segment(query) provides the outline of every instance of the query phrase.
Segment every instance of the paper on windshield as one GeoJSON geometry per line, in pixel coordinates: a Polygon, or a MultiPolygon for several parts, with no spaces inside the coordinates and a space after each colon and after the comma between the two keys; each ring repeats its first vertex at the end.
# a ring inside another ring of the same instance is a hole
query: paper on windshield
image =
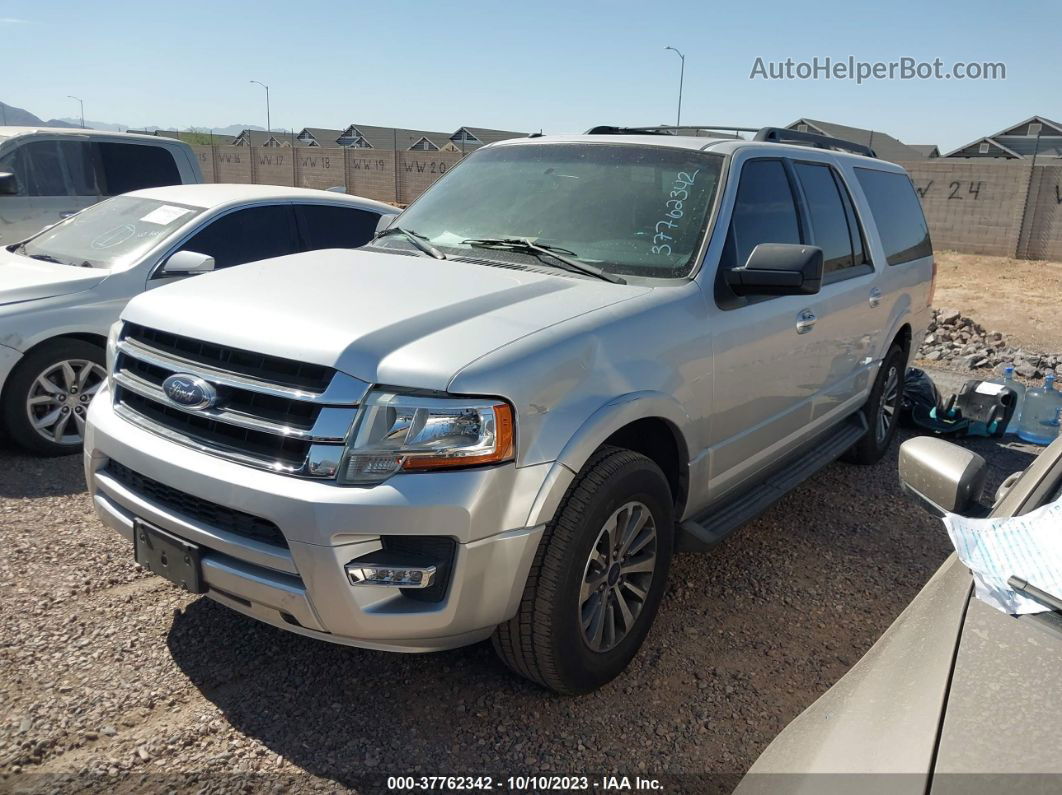
{"type": "Polygon", "coordinates": [[[1049,608],[1014,591],[1006,584],[1009,577],[1016,576],[1053,595],[1062,595],[1062,499],[1024,515],[1005,518],[975,519],[948,513],[943,519],[960,560],[973,572],[976,597],[1009,615],[1046,612],[1049,608]]]}
{"type": "Polygon", "coordinates": [[[171,223],[175,220],[191,212],[189,209],[171,205],[162,205],[141,217],[140,221],[161,225],[167,225],[171,223]]]}

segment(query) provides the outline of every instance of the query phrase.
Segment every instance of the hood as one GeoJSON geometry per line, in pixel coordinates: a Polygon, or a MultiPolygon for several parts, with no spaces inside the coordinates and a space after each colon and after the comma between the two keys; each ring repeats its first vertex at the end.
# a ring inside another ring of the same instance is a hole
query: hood
{"type": "Polygon", "coordinates": [[[103,281],[109,274],[107,270],[84,268],[42,261],[0,250],[0,305],[10,304],[77,293],[91,288],[103,281]]]}
{"type": "Polygon", "coordinates": [[[1058,753],[1058,739],[1062,731],[1062,684],[1057,675],[1059,661],[1062,657],[1062,620],[1050,613],[1013,618],[976,599],[971,599],[955,663],[934,773],[944,785],[957,773],[967,775],[966,782],[978,774],[995,774],[984,779],[998,783],[1002,774],[1024,774],[1030,782],[1037,776],[1051,775],[1056,786],[1062,771],[1062,760],[1058,753]]]}
{"type": "Polygon", "coordinates": [[[215,343],[332,367],[371,383],[442,390],[462,367],[499,347],[560,322],[647,293],[647,288],[456,261],[361,250],[322,250],[268,260],[196,277],[136,297],[122,314],[124,320],[215,343]]]}

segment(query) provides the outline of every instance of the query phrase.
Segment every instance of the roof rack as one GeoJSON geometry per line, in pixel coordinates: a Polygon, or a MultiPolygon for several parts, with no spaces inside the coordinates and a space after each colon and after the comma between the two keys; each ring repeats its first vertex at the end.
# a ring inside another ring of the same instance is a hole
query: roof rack
{"type": "Polygon", "coordinates": [[[878,157],[870,146],[819,134],[774,127],[764,127],[759,130],[754,137],[754,141],[785,143],[806,143],[818,148],[842,150],[874,158],[878,157]]]}
{"type": "Polygon", "coordinates": [[[602,125],[591,128],[586,134],[603,135],[643,134],[658,135],[675,135],[678,129],[691,129],[740,133],[745,132],[755,133],[753,140],[763,142],[806,144],[818,148],[846,151],[870,157],[877,158],[875,151],[869,146],[834,137],[776,127],[747,127],[728,125],[711,125],[685,124],[680,126],[672,125],[657,125],[641,127],[623,127],[602,125]]]}

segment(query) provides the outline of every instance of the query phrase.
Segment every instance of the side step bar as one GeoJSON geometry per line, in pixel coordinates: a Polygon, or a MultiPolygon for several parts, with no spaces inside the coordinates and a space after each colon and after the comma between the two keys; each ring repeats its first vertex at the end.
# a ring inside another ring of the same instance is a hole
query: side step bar
{"type": "Polygon", "coordinates": [[[867,422],[861,411],[851,415],[848,419],[805,447],[804,451],[791,458],[780,468],[768,473],[760,484],[717,507],[713,507],[699,516],[680,523],[676,540],[676,551],[707,552],[740,526],[758,516],[787,493],[834,461],[868,432],[867,422]]]}

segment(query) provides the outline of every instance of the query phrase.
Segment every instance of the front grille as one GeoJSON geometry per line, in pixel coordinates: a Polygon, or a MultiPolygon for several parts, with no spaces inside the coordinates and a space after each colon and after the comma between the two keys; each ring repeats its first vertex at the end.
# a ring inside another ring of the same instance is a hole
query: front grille
{"type": "Polygon", "coordinates": [[[287,474],[331,479],[345,437],[368,385],[329,368],[208,343],[135,324],[124,325],[114,364],[114,403],[123,417],[176,442],[237,462],[287,474]],[[166,379],[173,374],[191,375],[208,383],[217,395],[210,406],[193,408],[171,401],[162,387],[166,379]]]}
{"type": "Polygon", "coordinates": [[[116,387],[116,398],[119,403],[132,409],[136,413],[205,445],[280,463],[287,467],[296,468],[301,466],[308,452],[309,442],[296,440],[265,432],[250,430],[177,409],[155,401],[121,387],[116,387]]]}
{"type": "Polygon", "coordinates": [[[275,546],[287,548],[288,544],[280,529],[273,522],[190,495],[135,472],[117,461],[110,459],[105,470],[108,475],[138,496],[187,518],[196,520],[210,527],[275,546]]]}
{"type": "Polygon", "coordinates": [[[123,329],[124,338],[144,343],[154,349],[197,363],[281,385],[314,391],[324,391],[331,379],[334,371],[326,367],[209,343],[128,322],[123,329]]]}

